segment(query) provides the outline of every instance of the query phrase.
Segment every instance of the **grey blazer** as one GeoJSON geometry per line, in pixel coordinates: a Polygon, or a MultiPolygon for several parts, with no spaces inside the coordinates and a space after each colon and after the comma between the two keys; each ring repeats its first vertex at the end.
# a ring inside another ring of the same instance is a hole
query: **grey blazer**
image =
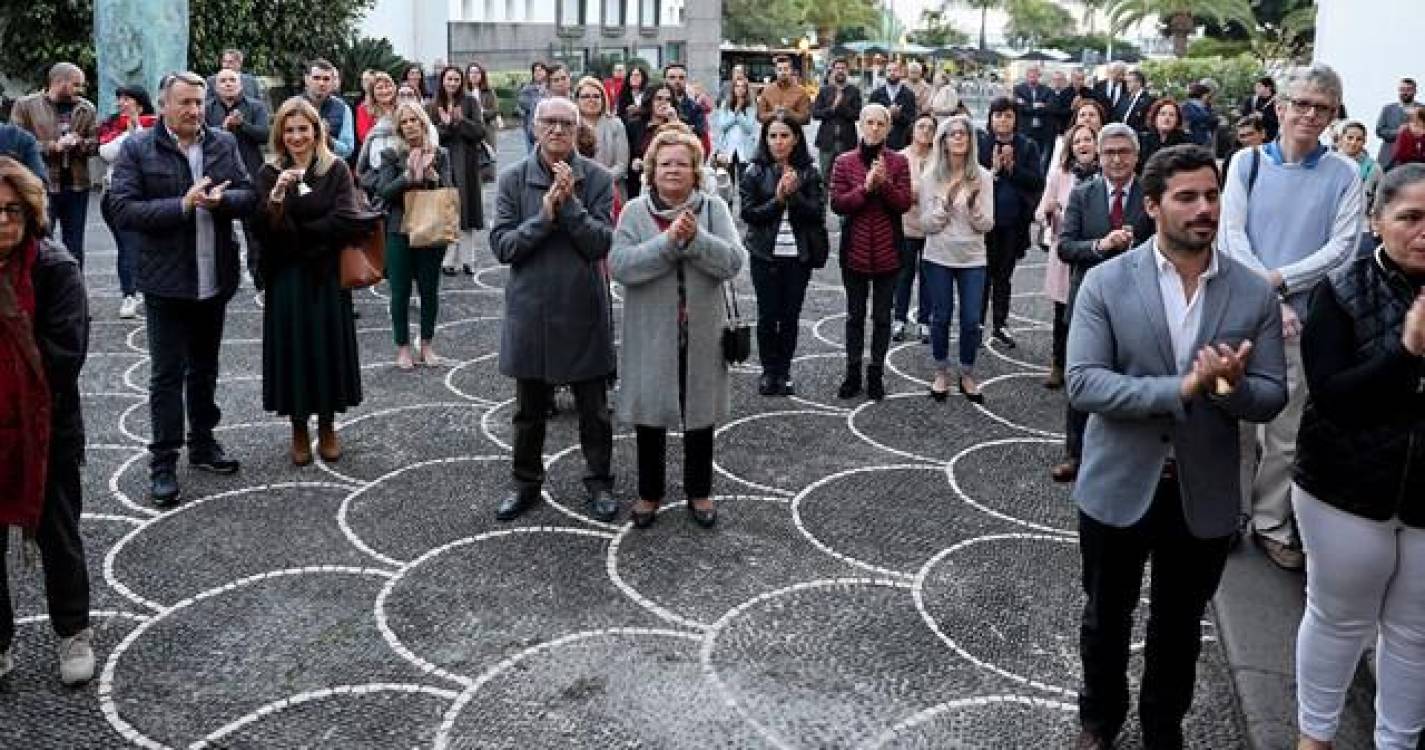
{"type": "MultiPolygon", "coordinates": [[[[1063,224],[1059,237],[1058,253],[1060,260],[1069,265],[1071,270],[1070,287],[1067,299],[1067,309],[1071,315],[1078,290],[1087,271],[1111,256],[1099,253],[1094,247],[1096,241],[1106,236],[1111,230],[1109,200],[1103,175],[1098,175],[1074,187],[1065,208],[1063,224]]],[[[1141,181],[1134,178],[1124,202],[1124,225],[1133,227],[1135,240],[1141,244],[1153,236],[1155,232],[1154,220],[1144,210],[1141,181]]]]}
{"type": "Polygon", "coordinates": [[[1180,382],[1159,287],[1153,240],[1091,269],[1080,290],[1068,339],[1067,390],[1072,407],[1090,414],[1073,498],[1084,513],[1104,524],[1124,528],[1137,522],[1149,511],[1170,446],[1176,459],[1184,513],[1190,531],[1199,538],[1219,538],[1235,532],[1240,502],[1238,420],[1263,423],[1275,417],[1287,403],[1286,370],[1278,300],[1263,278],[1219,252],[1219,274],[1203,282],[1201,324],[1194,349],[1213,342],[1236,346],[1246,338],[1254,343],[1245,378],[1229,397],[1198,396],[1186,403],[1180,398],[1180,382]]]}

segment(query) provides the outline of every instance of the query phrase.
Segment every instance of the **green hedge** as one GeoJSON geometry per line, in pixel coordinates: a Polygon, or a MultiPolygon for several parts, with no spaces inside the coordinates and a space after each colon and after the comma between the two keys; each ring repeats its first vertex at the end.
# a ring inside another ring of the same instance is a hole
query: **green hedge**
{"type": "Polygon", "coordinates": [[[1248,55],[1229,58],[1190,58],[1146,61],[1140,65],[1153,91],[1172,96],[1180,101],[1185,98],[1188,86],[1204,78],[1213,78],[1220,86],[1215,101],[1221,106],[1233,105],[1252,92],[1255,80],[1263,74],[1263,69],[1258,60],[1248,55]]]}

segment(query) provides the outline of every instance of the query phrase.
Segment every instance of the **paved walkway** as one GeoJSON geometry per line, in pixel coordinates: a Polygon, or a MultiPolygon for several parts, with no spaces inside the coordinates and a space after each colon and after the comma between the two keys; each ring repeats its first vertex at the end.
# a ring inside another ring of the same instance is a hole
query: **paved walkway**
{"type": "MultiPolygon", "coordinates": [[[[90,223],[93,351],[82,378],[89,447],[85,521],[101,676],[83,690],[60,688],[36,571],[17,572],[17,672],[0,682],[0,746],[43,748],[142,746],[278,747],[741,748],[775,747],[1060,748],[1074,735],[1079,593],[1073,510],[1064,489],[1049,482],[1046,468],[1058,454],[1063,397],[1039,386],[1049,349],[1049,304],[1041,298],[1042,256],[1035,250],[1016,277],[1016,350],[985,349],[980,372],[988,404],[934,403],[924,395],[930,373],[926,346],[896,345],[888,364],[890,397],[881,403],[838,401],[844,300],[834,267],[819,271],[807,296],[793,398],[760,398],[753,367],[735,370],[734,419],[717,432],[719,527],[702,531],[686,519],[676,483],[663,519],[647,532],[584,518],[575,425],[567,410],[553,423],[547,446],[550,478],[544,504],[514,524],[495,523],[492,508],[507,484],[512,388],[494,364],[506,272],[481,248],[477,275],[445,281],[437,345],[454,365],[408,373],[395,370],[384,287],[357,294],[366,402],[339,420],[347,454],[337,465],[291,466],[286,423],[260,410],[260,311],[249,288],[232,301],[223,351],[221,440],[245,465],[233,478],[181,472],[186,503],[164,514],[146,504],[147,351],[142,322],[118,321],[112,244],[101,224],[90,223]]],[[[1243,744],[1235,698],[1209,626],[1190,732],[1192,748],[1235,749],[1243,744]]],[[[618,433],[615,459],[622,502],[635,486],[631,431],[618,433]]],[[[748,310],[756,307],[745,273],[738,284],[748,310]]],[[[501,151],[512,159],[519,148],[509,133],[501,151]]]]}

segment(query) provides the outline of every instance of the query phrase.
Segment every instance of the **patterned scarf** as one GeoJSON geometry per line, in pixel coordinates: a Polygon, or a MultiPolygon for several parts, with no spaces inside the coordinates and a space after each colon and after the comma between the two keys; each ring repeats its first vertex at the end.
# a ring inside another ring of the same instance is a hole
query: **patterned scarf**
{"type": "Polygon", "coordinates": [[[51,397],[35,335],[34,323],[36,300],[32,275],[38,252],[38,242],[29,240],[14,251],[0,271],[0,527],[12,525],[32,531],[38,527],[42,507],[51,429],[51,397]]]}

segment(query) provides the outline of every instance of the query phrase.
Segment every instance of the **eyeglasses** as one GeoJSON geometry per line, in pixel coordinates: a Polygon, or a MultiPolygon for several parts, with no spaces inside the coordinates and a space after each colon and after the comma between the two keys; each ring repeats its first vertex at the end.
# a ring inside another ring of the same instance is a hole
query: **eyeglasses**
{"type": "Polygon", "coordinates": [[[1312,114],[1323,119],[1331,118],[1338,110],[1338,106],[1311,102],[1313,101],[1283,97],[1290,111],[1295,115],[1304,116],[1312,114]]]}
{"type": "Polygon", "coordinates": [[[24,205],[17,203],[0,205],[0,216],[11,221],[19,223],[23,221],[25,217],[25,210],[24,205]]]}
{"type": "Polygon", "coordinates": [[[1130,148],[1106,148],[1100,150],[1101,157],[1105,159],[1114,159],[1118,158],[1127,159],[1136,152],[1130,148]]]}
{"type": "Polygon", "coordinates": [[[603,94],[594,92],[588,92],[578,94],[578,99],[583,100],[603,100],[603,94]]]}
{"type": "Polygon", "coordinates": [[[657,95],[652,99],[655,101],[663,101],[665,102],[673,100],[670,95],[663,94],[661,95],[657,95]]]}
{"type": "Polygon", "coordinates": [[[560,129],[571,130],[577,127],[577,122],[571,119],[557,118],[539,118],[536,123],[547,130],[552,132],[560,129]]]}

